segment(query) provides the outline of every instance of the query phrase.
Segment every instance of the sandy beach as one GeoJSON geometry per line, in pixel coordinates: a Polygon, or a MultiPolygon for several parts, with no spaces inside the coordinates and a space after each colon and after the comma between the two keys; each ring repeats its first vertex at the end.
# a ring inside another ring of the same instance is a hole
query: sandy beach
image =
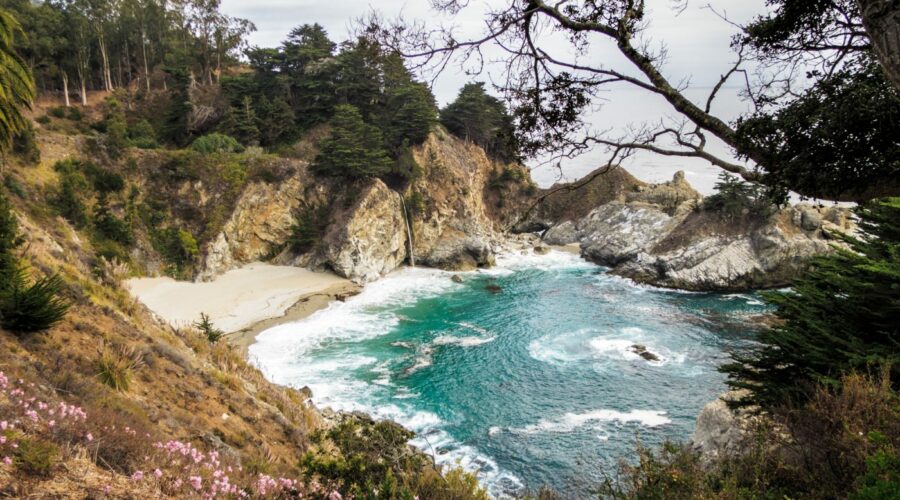
{"type": "Polygon", "coordinates": [[[185,282],[166,277],[129,279],[124,283],[135,297],[163,320],[175,327],[188,326],[197,321],[202,313],[208,314],[214,325],[228,333],[228,339],[244,352],[262,330],[281,322],[301,319],[326,306],[332,300],[357,293],[359,286],[334,274],[315,272],[300,268],[259,263],[252,263],[224,274],[209,282],[185,282]]]}

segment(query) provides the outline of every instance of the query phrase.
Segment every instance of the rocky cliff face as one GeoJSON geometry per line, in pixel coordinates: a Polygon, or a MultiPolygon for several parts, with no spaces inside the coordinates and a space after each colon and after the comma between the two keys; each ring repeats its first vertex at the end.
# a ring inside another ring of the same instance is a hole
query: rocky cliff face
{"type": "Polygon", "coordinates": [[[482,149],[437,129],[424,144],[414,149],[413,156],[423,173],[400,193],[376,178],[350,183],[312,177],[305,162],[295,161],[289,177],[278,183],[252,182],[238,198],[226,223],[205,247],[198,278],[209,279],[230,269],[277,254],[276,262],[332,271],[360,283],[371,281],[396,268],[410,257],[406,213],[409,218],[416,264],[455,270],[465,270],[491,265],[503,223],[512,218],[527,196],[530,180],[523,166],[498,164],[487,157],[482,149]],[[298,255],[286,246],[301,207],[311,204],[328,205],[328,222],[320,243],[304,254],[298,255]]]}
{"type": "Polygon", "coordinates": [[[613,273],[658,286],[691,290],[738,290],[786,286],[800,273],[812,256],[830,251],[834,242],[829,239],[829,231],[850,231],[853,227],[846,210],[802,205],[785,208],[768,218],[745,215],[735,217],[699,208],[700,195],[694,191],[679,172],[671,182],[655,185],[634,182],[620,174],[596,179],[605,187],[594,187],[593,192],[602,192],[605,201],[582,217],[584,208],[557,199],[552,211],[545,210],[527,224],[538,226],[547,222],[540,217],[553,212],[563,214],[544,234],[544,241],[551,244],[579,243],[586,258],[611,268],[613,273]]]}

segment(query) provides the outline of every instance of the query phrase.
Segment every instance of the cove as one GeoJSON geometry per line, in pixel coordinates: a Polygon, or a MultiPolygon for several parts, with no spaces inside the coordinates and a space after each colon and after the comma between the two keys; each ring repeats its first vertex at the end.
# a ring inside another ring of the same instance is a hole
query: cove
{"type": "Polygon", "coordinates": [[[279,325],[261,333],[249,355],[273,382],[312,389],[315,404],[337,410],[360,410],[399,422],[418,433],[412,443],[444,464],[457,464],[476,472],[494,496],[508,496],[547,485],[570,497],[586,497],[606,475],[614,474],[618,460],[633,457],[636,443],[651,446],[670,440],[689,440],[701,407],[725,391],[724,376],[715,369],[728,359],[728,352],[753,342],[751,317],[766,310],[756,295],[690,293],[646,287],[615,276],[577,256],[555,250],[546,255],[501,255],[495,268],[462,274],[463,283],[451,281],[452,272],[407,267],[365,287],[362,293],[343,302],[337,302],[299,322],[279,325]],[[649,361],[632,351],[637,343],[659,358],[649,361]]]}

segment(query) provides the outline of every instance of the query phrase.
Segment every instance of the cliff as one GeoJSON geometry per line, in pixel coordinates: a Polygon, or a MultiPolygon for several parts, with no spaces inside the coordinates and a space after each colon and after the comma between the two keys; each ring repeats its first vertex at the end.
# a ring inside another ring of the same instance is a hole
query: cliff
{"type": "Polygon", "coordinates": [[[236,266],[275,255],[275,262],[329,270],[360,283],[372,281],[409,261],[411,247],[416,263],[446,269],[463,270],[490,265],[504,225],[515,216],[533,188],[523,166],[498,163],[488,158],[482,149],[437,128],[422,145],[414,148],[412,156],[420,173],[402,190],[392,188],[380,179],[366,179],[349,182],[314,177],[308,172],[309,158],[288,161],[287,176],[280,183],[251,182],[236,200],[227,221],[203,248],[198,277],[207,280],[236,266]],[[303,214],[322,219],[316,243],[299,249],[289,245],[293,230],[303,214]]]}
{"type": "Polygon", "coordinates": [[[519,230],[544,229],[543,240],[549,244],[561,245],[578,243],[584,257],[609,268],[615,274],[658,286],[691,290],[743,290],[787,286],[804,269],[811,257],[831,251],[834,244],[831,233],[852,231],[854,227],[847,210],[836,207],[819,207],[808,204],[784,207],[768,215],[745,212],[734,214],[704,207],[701,196],[688,184],[680,171],[670,182],[652,185],[638,181],[619,168],[597,171],[595,178],[583,187],[574,188],[576,184],[555,186],[544,193],[545,203],[517,226],[519,230]],[[587,194],[583,197],[576,195],[583,190],[587,194]]]}

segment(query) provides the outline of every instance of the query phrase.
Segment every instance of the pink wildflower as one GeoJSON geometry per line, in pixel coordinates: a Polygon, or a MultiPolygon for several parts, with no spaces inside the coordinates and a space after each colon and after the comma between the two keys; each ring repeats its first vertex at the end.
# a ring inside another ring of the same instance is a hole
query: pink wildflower
{"type": "Polygon", "coordinates": [[[92,435],[89,431],[84,438],[89,442],[93,440],[93,436],[92,435]]]}
{"type": "Polygon", "coordinates": [[[11,465],[12,463],[12,459],[8,456],[7,456],[3,458],[3,463],[6,465],[11,465]]]}
{"type": "Polygon", "coordinates": [[[202,478],[199,476],[189,476],[189,481],[191,485],[194,489],[199,491],[202,487],[202,478]]]}
{"type": "Polygon", "coordinates": [[[7,421],[0,421],[0,430],[5,430],[7,429],[9,425],[7,421]]]}
{"type": "Polygon", "coordinates": [[[333,491],[328,495],[328,500],[342,500],[342,498],[341,494],[337,491],[333,491]]]}
{"type": "Polygon", "coordinates": [[[160,478],[163,474],[161,470],[157,468],[158,469],[155,469],[153,473],[155,477],[160,478]]]}
{"type": "Polygon", "coordinates": [[[142,471],[138,470],[139,471],[136,471],[132,474],[131,479],[133,481],[138,481],[142,480],[144,475],[142,471]]]}

